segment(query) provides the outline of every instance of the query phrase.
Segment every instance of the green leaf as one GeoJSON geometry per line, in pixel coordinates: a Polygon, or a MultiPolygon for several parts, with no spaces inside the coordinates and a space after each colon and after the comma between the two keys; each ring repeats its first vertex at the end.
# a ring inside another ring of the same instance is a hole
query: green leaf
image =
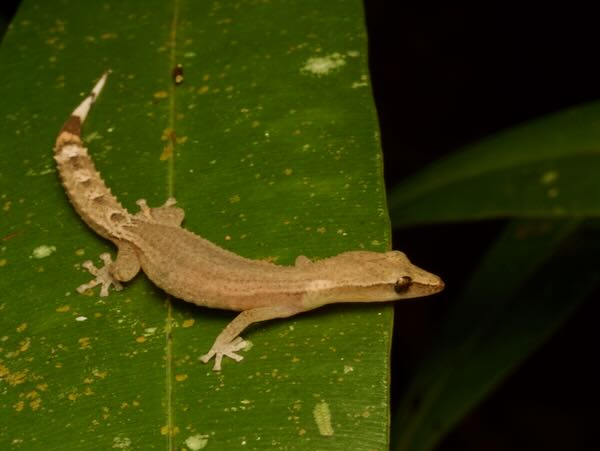
{"type": "Polygon", "coordinates": [[[186,226],[219,245],[249,257],[291,264],[296,256],[323,257],[351,249],[387,250],[390,238],[375,115],[368,81],[363,8],[359,0],[212,3],[148,0],[142,9],[136,2],[24,1],[6,35],[0,53],[1,206],[0,239],[0,444],[3,449],[199,449],[207,442],[211,449],[386,449],[388,444],[388,356],[392,318],[390,306],[340,306],[256,327],[243,334],[255,344],[241,363],[226,362],[220,375],[197,361],[234,314],[199,308],[170,298],[141,276],[107,299],[77,294],[73,288],[90,279],[79,263],[109,250],[109,244],[88,229],[70,206],[55,174],[51,147],[61,124],[104,70],[113,72],[85,127],[84,137],[103,178],[126,207],[135,212],[135,199],[146,198],[154,207],[173,194],[186,211],[186,226]],[[183,66],[184,82],[175,87],[170,74],[177,63],[183,66]]]}
{"type": "Polygon", "coordinates": [[[445,434],[475,405],[494,389],[497,384],[558,328],[580,302],[587,297],[600,280],[600,267],[597,256],[600,249],[599,229],[588,223],[579,226],[577,221],[540,220],[536,221],[514,221],[492,248],[476,271],[465,291],[454,305],[431,352],[416,372],[413,383],[405,395],[394,419],[394,449],[398,451],[423,451],[433,449],[445,434]]]}
{"type": "Polygon", "coordinates": [[[600,102],[566,110],[495,135],[437,162],[394,188],[389,197],[390,213],[394,227],[409,224],[473,220],[503,217],[545,217],[600,216],[600,180],[596,169],[600,164],[600,102]]]}

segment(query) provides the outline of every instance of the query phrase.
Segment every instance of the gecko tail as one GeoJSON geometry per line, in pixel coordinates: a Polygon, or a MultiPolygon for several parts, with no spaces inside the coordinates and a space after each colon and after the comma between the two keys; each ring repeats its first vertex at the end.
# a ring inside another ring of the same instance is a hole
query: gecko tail
{"type": "Polygon", "coordinates": [[[58,150],[68,143],[81,143],[81,128],[93,104],[96,100],[102,90],[111,71],[107,70],[100,78],[90,93],[74,110],[61,129],[58,135],[55,149],[58,150]]]}
{"type": "Polygon", "coordinates": [[[89,94],[74,110],[63,126],[57,137],[54,156],[57,166],[58,172],[69,199],[79,214],[88,225],[102,236],[109,239],[115,238],[122,232],[121,225],[125,222],[129,221],[130,215],[110,191],[97,170],[82,141],[81,134],[81,127],[93,104],[99,95],[105,84],[109,71],[107,71],[99,79],[89,94]]]}
{"type": "Polygon", "coordinates": [[[107,78],[110,73],[110,69],[103,74],[94,87],[90,93],[73,112],[71,116],[78,117],[81,123],[84,122],[91,107],[99,95],[103,88],[105,84],[107,78]]]}

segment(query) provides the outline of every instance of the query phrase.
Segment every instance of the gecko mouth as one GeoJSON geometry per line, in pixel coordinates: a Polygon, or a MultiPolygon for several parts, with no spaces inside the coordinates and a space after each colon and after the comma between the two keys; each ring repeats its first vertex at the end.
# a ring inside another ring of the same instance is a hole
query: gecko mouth
{"type": "Polygon", "coordinates": [[[440,292],[445,288],[445,283],[440,279],[437,284],[432,285],[428,284],[422,284],[414,281],[411,285],[418,291],[424,295],[429,294],[434,294],[440,292]]]}

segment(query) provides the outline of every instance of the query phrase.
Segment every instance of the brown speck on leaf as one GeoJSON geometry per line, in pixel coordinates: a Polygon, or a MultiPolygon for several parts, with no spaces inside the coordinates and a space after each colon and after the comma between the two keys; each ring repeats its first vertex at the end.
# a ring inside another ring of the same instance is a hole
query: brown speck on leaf
{"type": "Polygon", "coordinates": [[[2,237],[2,241],[7,241],[17,236],[18,236],[18,232],[14,232],[10,234],[2,237]]]}
{"type": "Polygon", "coordinates": [[[177,64],[173,70],[172,73],[172,79],[175,85],[180,85],[183,81],[184,80],[183,73],[183,67],[181,64],[177,64]]]}

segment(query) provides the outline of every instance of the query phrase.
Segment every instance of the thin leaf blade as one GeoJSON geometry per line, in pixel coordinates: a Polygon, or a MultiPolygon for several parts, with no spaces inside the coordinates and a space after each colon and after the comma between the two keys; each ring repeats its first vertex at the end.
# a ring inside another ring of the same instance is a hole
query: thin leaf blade
{"type": "Polygon", "coordinates": [[[434,163],[430,167],[395,187],[389,195],[390,212],[394,226],[422,223],[474,220],[505,217],[537,218],[541,217],[598,216],[600,185],[594,169],[600,162],[600,129],[598,125],[600,114],[600,104],[592,103],[566,110],[516,127],[469,146],[446,158],[434,163]]]}

